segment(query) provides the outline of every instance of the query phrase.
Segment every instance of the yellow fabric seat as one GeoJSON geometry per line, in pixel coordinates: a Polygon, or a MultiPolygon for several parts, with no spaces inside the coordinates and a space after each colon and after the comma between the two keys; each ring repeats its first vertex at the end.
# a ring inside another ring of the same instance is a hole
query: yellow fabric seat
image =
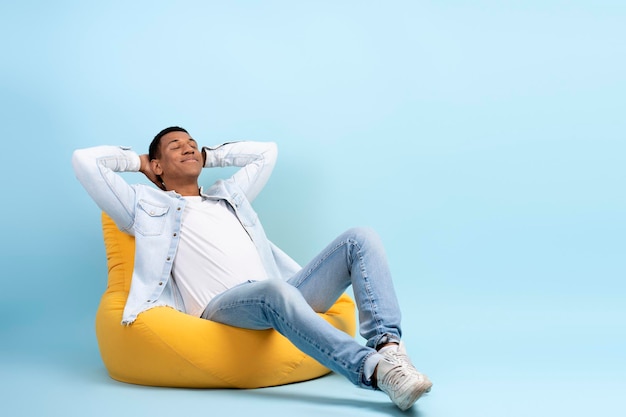
{"type": "MultiPolygon", "coordinates": [[[[275,330],[256,331],[236,328],[184,314],[168,307],[157,307],[141,313],[131,326],[121,326],[122,312],[129,292],[134,260],[134,238],[120,231],[112,220],[103,212],[102,220],[104,238],[108,264],[108,286],[101,300],[96,317],[96,332],[102,359],[111,377],[122,382],[145,385],[158,386],[202,388],[254,388],[279,385],[311,379],[327,374],[329,370],[299,350],[275,330]]],[[[350,334],[355,335],[356,325],[353,300],[344,294],[331,309],[321,316],[334,326],[350,334]]]]}

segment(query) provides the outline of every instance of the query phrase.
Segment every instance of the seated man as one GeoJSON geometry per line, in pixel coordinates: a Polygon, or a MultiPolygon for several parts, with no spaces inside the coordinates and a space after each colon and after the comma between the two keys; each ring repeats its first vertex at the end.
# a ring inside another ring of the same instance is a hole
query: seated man
{"type": "Polygon", "coordinates": [[[139,314],[152,307],[165,305],[205,319],[247,329],[276,329],[296,346],[328,368],[344,376],[358,387],[383,390],[400,409],[408,409],[432,386],[431,382],[412,365],[401,342],[400,313],[383,247],[377,235],[369,229],[356,228],[346,231],[303,268],[268,240],[251,204],[268,180],[275,163],[277,151],[274,143],[236,142],[199,149],[197,142],[182,127],[169,127],[158,133],[150,145],[148,154],[139,155],[127,148],[106,146],[77,150],[73,156],[73,166],[79,180],[101,209],[113,219],[121,230],[135,236],[136,252],[131,287],[121,323],[130,326],[139,314]],[[317,316],[331,307],[349,285],[352,286],[359,312],[360,333],[367,340],[366,347],[317,316]],[[230,179],[218,181],[205,191],[197,185],[202,167],[236,166],[240,168],[230,179]],[[117,172],[141,172],[157,186],[129,185],[117,172]]]}

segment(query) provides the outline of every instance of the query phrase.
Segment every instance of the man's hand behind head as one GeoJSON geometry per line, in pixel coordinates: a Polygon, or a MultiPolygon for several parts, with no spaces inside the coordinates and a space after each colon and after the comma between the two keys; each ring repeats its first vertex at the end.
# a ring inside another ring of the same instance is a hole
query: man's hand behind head
{"type": "Polygon", "coordinates": [[[139,155],[141,163],[140,170],[144,175],[160,189],[165,190],[164,185],[161,180],[161,178],[154,173],[152,169],[148,154],[139,155]]]}

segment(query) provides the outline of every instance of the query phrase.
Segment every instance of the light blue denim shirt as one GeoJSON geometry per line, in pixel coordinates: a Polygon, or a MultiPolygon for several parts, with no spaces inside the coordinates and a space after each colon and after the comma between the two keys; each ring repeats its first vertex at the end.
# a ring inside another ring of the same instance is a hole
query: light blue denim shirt
{"type": "MultiPolygon", "coordinates": [[[[129,185],[118,173],[139,171],[140,161],[138,154],[126,147],[101,146],[74,151],[72,162],[77,178],[100,208],[110,216],[121,230],[135,237],[135,261],[130,291],[123,314],[122,324],[131,324],[142,311],[158,306],[169,306],[185,312],[183,302],[171,272],[179,241],[182,215],[186,201],[182,196],[172,191],[165,192],[155,187],[141,184],[129,185]]],[[[273,143],[243,141],[223,144],[214,148],[204,147],[206,154],[205,168],[233,166],[242,167],[228,180],[219,180],[206,190],[200,189],[203,198],[225,200],[255,244],[269,278],[287,279],[299,270],[300,266],[291,258],[269,241],[251,203],[263,188],[270,176],[276,161],[278,147],[273,143]]]]}

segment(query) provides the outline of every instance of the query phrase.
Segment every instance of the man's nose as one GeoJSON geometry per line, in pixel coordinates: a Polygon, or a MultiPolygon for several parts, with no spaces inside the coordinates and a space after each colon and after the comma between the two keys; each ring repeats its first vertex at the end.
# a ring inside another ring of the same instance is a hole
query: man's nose
{"type": "Polygon", "coordinates": [[[195,150],[193,146],[191,144],[187,143],[188,144],[185,144],[183,148],[183,152],[184,154],[193,153],[195,152],[195,150]]]}

